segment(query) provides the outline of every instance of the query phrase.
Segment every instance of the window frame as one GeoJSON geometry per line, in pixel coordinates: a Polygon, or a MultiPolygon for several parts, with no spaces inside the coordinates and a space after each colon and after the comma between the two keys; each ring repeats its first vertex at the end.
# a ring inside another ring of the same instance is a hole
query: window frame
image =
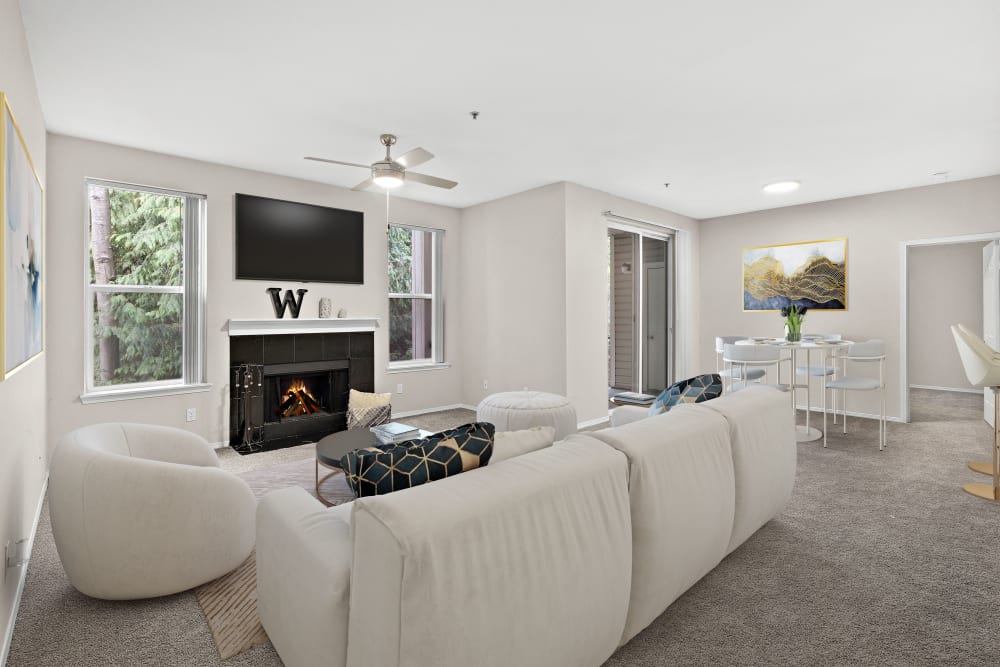
{"type": "MultiPolygon", "coordinates": [[[[431,323],[431,357],[407,360],[388,361],[388,372],[402,372],[451,367],[445,360],[444,347],[444,305],[442,260],[446,230],[402,223],[390,222],[389,226],[413,231],[431,233],[431,293],[419,293],[413,292],[405,293],[387,292],[387,307],[393,298],[418,299],[426,299],[431,301],[432,314],[431,323]]],[[[388,243],[385,255],[388,263],[388,243]]],[[[391,327],[391,321],[387,317],[388,327],[391,327]]],[[[391,337],[387,336],[387,354],[389,341],[391,337]]]]}
{"type": "Polygon", "coordinates": [[[85,216],[83,253],[84,317],[84,390],[80,397],[82,403],[88,403],[207,391],[212,387],[206,381],[206,267],[205,240],[207,225],[207,195],[177,190],[95,178],[86,178],[84,184],[84,206],[85,216]],[[89,190],[91,186],[184,198],[184,222],[182,232],[182,247],[183,255],[182,282],[181,286],[135,285],[96,285],[92,283],[91,266],[92,256],[89,190]],[[182,299],[182,376],[178,379],[127,383],[97,387],[94,382],[94,342],[93,306],[97,292],[180,294],[182,299]]]}

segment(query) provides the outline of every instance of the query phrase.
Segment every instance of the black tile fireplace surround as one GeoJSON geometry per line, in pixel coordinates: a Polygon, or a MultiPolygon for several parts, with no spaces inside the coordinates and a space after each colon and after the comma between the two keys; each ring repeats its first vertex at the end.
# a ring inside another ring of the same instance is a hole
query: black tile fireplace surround
{"type": "Polygon", "coordinates": [[[345,332],[340,333],[234,336],[230,338],[230,367],[249,364],[258,372],[262,386],[246,400],[247,411],[238,407],[238,383],[231,383],[230,445],[242,452],[247,431],[245,419],[248,415],[262,440],[253,450],[272,450],[317,440],[326,434],[346,429],[346,413],[349,389],[370,392],[374,391],[374,334],[370,332],[345,332]],[[308,395],[302,403],[304,409],[294,410],[295,396],[289,393],[290,387],[302,387],[308,395]]]}

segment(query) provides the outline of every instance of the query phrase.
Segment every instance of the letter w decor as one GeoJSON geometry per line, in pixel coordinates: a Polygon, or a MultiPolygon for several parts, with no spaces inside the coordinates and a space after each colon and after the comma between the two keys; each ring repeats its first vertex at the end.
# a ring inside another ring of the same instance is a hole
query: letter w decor
{"type": "Polygon", "coordinates": [[[295,299],[292,290],[286,290],[283,301],[279,296],[281,288],[273,287],[266,290],[270,295],[276,318],[283,319],[286,307],[290,309],[292,318],[298,318],[304,294],[309,290],[306,289],[297,289],[298,300],[295,299]]]}

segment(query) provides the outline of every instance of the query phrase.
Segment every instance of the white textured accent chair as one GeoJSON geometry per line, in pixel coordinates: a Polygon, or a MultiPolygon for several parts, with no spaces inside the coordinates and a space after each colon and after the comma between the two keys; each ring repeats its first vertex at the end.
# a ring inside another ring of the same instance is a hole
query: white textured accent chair
{"type": "Polygon", "coordinates": [[[73,587],[91,597],[116,600],[148,598],[172,594],[206,583],[238,567],[249,555],[254,546],[256,501],[248,485],[238,477],[220,469],[217,455],[201,436],[179,429],[141,424],[107,423],[82,427],[63,436],[54,454],[50,470],[49,503],[53,535],[60,558],[73,587]]]}

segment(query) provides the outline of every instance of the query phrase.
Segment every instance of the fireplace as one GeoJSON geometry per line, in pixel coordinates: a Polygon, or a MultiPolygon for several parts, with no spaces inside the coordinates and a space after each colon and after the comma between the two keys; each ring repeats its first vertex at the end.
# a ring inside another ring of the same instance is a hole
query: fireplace
{"type": "Polygon", "coordinates": [[[373,333],[367,332],[345,333],[246,336],[230,337],[230,359],[233,371],[230,394],[231,398],[230,444],[241,453],[282,448],[316,440],[326,435],[346,428],[346,414],[349,390],[374,391],[373,333]]]}

